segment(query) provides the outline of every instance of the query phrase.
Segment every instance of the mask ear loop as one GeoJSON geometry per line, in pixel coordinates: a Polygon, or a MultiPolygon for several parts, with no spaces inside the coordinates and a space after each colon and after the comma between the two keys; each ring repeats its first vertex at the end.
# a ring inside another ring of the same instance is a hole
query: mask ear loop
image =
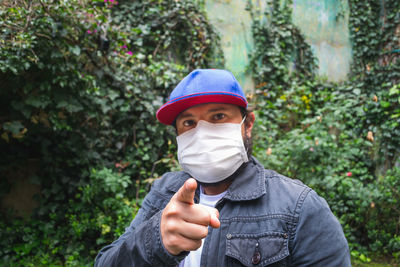
{"type": "MultiPolygon", "coordinates": [[[[248,160],[249,158],[248,152],[250,144],[249,140],[246,135],[245,133],[245,143],[246,141],[245,148],[246,153],[248,160]]],[[[240,126],[243,124],[247,117],[247,115],[245,115],[242,120],[240,124],[240,126]]],[[[245,129],[246,131],[246,127],[245,125],[245,129]]]]}
{"type": "Polygon", "coordinates": [[[242,125],[247,117],[247,115],[245,115],[242,120],[240,124],[241,125],[242,125]]]}

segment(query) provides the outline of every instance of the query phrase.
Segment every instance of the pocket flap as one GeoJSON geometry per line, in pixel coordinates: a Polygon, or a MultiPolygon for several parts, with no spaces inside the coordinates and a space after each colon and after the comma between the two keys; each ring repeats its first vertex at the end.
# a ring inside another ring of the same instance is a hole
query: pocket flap
{"type": "Polygon", "coordinates": [[[246,266],[252,266],[256,265],[263,266],[276,262],[283,259],[289,255],[288,244],[288,237],[287,233],[271,232],[259,234],[228,234],[227,237],[226,255],[236,259],[246,266]]]}

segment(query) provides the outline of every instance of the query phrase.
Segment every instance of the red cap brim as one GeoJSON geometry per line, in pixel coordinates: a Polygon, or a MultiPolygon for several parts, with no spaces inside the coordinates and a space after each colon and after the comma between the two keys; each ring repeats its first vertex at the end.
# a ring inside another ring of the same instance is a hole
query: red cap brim
{"type": "Polygon", "coordinates": [[[221,92],[219,95],[217,91],[212,93],[208,93],[197,95],[198,94],[187,96],[181,99],[177,99],[170,101],[165,104],[157,111],[156,116],[158,120],[162,123],[167,125],[171,125],[175,120],[178,115],[185,110],[196,105],[207,103],[221,103],[232,104],[247,108],[247,101],[241,96],[237,94],[226,94],[226,92],[221,92]]]}

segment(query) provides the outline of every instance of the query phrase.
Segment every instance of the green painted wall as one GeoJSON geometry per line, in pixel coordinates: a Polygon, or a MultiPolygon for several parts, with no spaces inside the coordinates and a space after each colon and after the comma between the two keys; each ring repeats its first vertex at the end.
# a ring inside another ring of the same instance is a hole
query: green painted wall
{"type": "Polygon", "coordinates": [[[305,36],[307,41],[311,46],[319,62],[319,74],[326,77],[330,80],[335,81],[344,80],[349,70],[352,56],[351,45],[349,38],[348,21],[349,9],[347,0],[293,0],[293,23],[298,26],[305,36]]]}
{"type": "MultiPolygon", "coordinates": [[[[328,80],[335,81],[344,80],[348,72],[351,61],[351,44],[349,40],[348,21],[348,5],[347,0],[293,0],[293,21],[301,30],[305,36],[307,41],[311,46],[319,63],[319,75],[328,77],[328,80]]],[[[249,55],[253,47],[253,43],[251,35],[251,20],[249,12],[244,9],[249,0],[204,0],[205,8],[210,21],[219,33],[226,62],[226,68],[232,71],[246,91],[252,90],[254,85],[249,74],[246,70],[249,60],[249,55]]],[[[264,10],[267,0],[250,0],[253,7],[260,10],[264,10]]]]}
{"type": "Polygon", "coordinates": [[[251,20],[250,13],[244,9],[246,8],[247,0],[205,0],[205,7],[209,19],[212,25],[215,27],[221,38],[221,43],[225,58],[226,66],[235,76],[245,91],[250,91],[254,86],[250,75],[245,71],[249,61],[249,54],[253,47],[253,43],[251,31],[251,20]]]}

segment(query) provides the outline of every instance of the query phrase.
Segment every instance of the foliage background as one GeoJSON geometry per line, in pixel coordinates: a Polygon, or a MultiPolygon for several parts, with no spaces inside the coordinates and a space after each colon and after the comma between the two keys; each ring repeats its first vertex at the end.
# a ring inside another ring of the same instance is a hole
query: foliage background
{"type": "MultiPolygon", "coordinates": [[[[257,46],[252,59],[251,67],[258,88],[254,96],[255,106],[264,108],[258,110],[258,134],[255,149],[257,156],[270,168],[275,169],[291,177],[298,177],[314,189],[327,200],[331,208],[342,224],[352,252],[352,256],[367,262],[371,260],[367,255],[377,254],[392,255],[398,263],[400,255],[400,211],[398,207],[400,198],[400,164],[399,160],[400,144],[400,89],[399,85],[400,3],[396,1],[385,1],[382,7],[378,1],[350,1],[349,27],[353,44],[353,57],[352,70],[347,81],[340,83],[329,83],[322,77],[315,77],[316,64],[309,46],[305,43],[304,38],[291,21],[291,2],[286,0],[286,5],[282,5],[280,1],[272,1],[266,15],[270,19],[270,24],[263,24],[258,18],[258,14],[254,14],[253,34],[257,46]]],[[[338,14],[337,19],[345,19],[344,14],[338,14]]]]}
{"type": "MultiPolygon", "coordinates": [[[[166,99],[171,89],[187,73],[196,67],[217,68],[225,65],[218,37],[208,22],[200,1],[99,1],[11,1],[3,0],[0,11],[1,34],[0,49],[0,151],[1,198],[13,188],[12,174],[28,166],[35,165],[29,178],[32,183],[40,185],[40,193],[36,196],[39,206],[29,218],[14,217],[12,210],[2,211],[0,223],[0,264],[22,266],[45,265],[91,265],[98,250],[119,236],[134,216],[153,179],[170,169],[176,169],[174,131],[159,124],[153,114],[166,99]]],[[[254,154],[267,166],[288,176],[301,179],[325,197],[342,224],[354,258],[367,262],[374,256],[389,256],[398,262],[400,255],[399,164],[400,136],[400,101],[399,68],[400,2],[393,0],[384,1],[384,9],[375,1],[351,1],[349,20],[354,52],[352,72],[346,82],[331,83],[315,75],[317,64],[301,33],[291,22],[291,1],[270,1],[266,14],[268,22],[261,21],[249,3],[248,9],[253,13],[253,34],[255,48],[249,68],[257,85],[254,93],[248,95],[257,112],[257,126],[254,142],[254,154]]]]}

